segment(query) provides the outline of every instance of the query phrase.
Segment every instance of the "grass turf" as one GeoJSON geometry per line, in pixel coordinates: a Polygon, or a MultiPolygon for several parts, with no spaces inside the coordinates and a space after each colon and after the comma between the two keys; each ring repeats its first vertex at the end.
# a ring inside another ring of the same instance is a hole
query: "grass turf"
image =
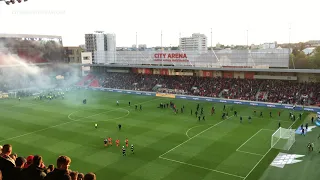
{"type": "MultiPolygon", "coordinates": [[[[194,180],[207,179],[227,180],[248,179],[259,179],[279,151],[270,148],[271,135],[278,127],[278,121],[284,128],[299,126],[288,119],[289,111],[285,110],[262,108],[249,106],[233,105],[234,110],[238,111],[238,117],[234,117],[230,111],[228,120],[221,120],[223,105],[215,102],[216,114],[210,116],[210,111],[213,103],[130,95],[92,91],[74,91],[66,94],[66,99],[49,101],[43,100],[22,99],[19,103],[17,99],[0,100],[1,121],[0,132],[0,144],[9,143],[13,145],[13,151],[19,155],[26,156],[33,154],[42,155],[46,164],[55,164],[56,158],[60,155],[66,155],[72,158],[71,169],[83,172],[95,172],[98,178],[151,180],[164,179],[190,179],[194,180]],[[134,144],[136,153],[132,155],[128,147],[126,158],[122,156],[121,149],[115,146],[109,147],[104,147],[103,138],[112,137],[114,142],[118,137],[123,146],[125,138],[129,138],[129,145],[134,144]],[[185,108],[184,113],[174,114],[171,109],[158,109],[159,102],[168,103],[171,99],[179,110],[184,104],[185,108]],[[194,113],[198,102],[204,109],[206,120],[199,122],[194,113]],[[134,104],[142,105],[142,111],[135,109],[134,104]],[[252,123],[247,122],[248,115],[253,117],[252,123]],[[86,105],[81,104],[85,97],[88,101],[86,105]],[[123,126],[120,132],[117,127],[118,123],[123,126]],[[264,114],[263,118],[258,117],[261,110],[264,114]],[[116,100],[120,100],[120,106],[116,106],[116,100]],[[243,116],[243,124],[239,120],[239,116],[243,116]],[[94,129],[94,123],[98,123],[98,129],[94,129]],[[253,110],[257,110],[257,115],[253,115],[253,110]],[[271,110],[273,117],[268,117],[271,110]],[[277,112],[282,111],[279,118],[277,112]],[[131,107],[127,106],[130,100],[131,107]]],[[[308,113],[303,113],[303,119],[307,117],[308,113]]],[[[227,109],[231,109],[231,105],[226,104],[227,109]]],[[[300,112],[295,112],[297,118],[300,112]]]]}

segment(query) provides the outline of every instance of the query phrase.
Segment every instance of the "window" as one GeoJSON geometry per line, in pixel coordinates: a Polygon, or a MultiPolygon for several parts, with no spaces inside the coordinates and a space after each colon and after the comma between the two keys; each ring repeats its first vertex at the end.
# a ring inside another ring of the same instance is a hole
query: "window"
{"type": "Polygon", "coordinates": [[[84,55],[83,60],[90,60],[90,57],[89,56],[85,56],[84,55]]]}
{"type": "Polygon", "coordinates": [[[67,50],[67,54],[70,55],[74,54],[73,53],[73,50],[67,50]]]}

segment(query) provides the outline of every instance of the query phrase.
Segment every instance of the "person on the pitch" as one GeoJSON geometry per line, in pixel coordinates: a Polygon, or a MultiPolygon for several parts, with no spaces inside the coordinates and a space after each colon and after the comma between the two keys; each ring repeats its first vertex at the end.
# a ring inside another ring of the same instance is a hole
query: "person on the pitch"
{"type": "Polygon", "coordinates": [[[112,138],[110,136],[108,139],[108,145],[112,146],[112,138]]]}
{"type": "Polygon", "coordinates": [[[95,127],[96,130],[98,128],[98,124],[96,122],[95,127]]]}
{"type": "Polygon", "coordinates": [[[124,146],[122,148],[122,152],[123,156],[126,156],[126,150],[124,146]]]}
{"type": "Polygon", "coordinates": [[[107,145],[108,141],[107,139],[104,139],[104,146],[105,146],[109,145],[108,144],[107,145]]]}
{"type": "Polygon", "coordinates": [[[128,105],[129,103],[129,106],[131,106],[131,102],[129,101],[128,105]]]}
{"type": "Polygon", "coordinates": [[[118,138],[116,141],[116,146],[119,147],[120,141],[118,138]]]}
{"type": "Polygon", "coordinates": [[[122,125],[120,124],[118,124],[118,129],[121,130],[122,125]]]}
{"type": "Polygon", "coordinates": [[[131,151],[133,155],[134,153],[134,148],[133,143],[131,146],[131,151]]]}

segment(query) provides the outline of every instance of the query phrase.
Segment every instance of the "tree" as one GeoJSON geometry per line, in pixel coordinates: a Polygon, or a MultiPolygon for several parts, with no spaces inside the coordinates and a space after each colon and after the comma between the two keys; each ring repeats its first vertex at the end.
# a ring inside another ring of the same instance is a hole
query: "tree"
{"type": "Polygon", "coordinates": [[[308,62],[310,62],[308,58],[303,51],[298,51],[296,52],[291,54],[290,57],[289,64],[289,68],[304,69],[310,68],[310,63],[308,62]]]}
{"type": "Polygon", "coordinates": [[[320,68],[320,47],[317,47],[314,51],[314,53],[310,56],[309,57],[309,61],[311,65],[311,68],[317,69],[320,68]]]}
{"type": "Polygon", "coordinates": [[[302,42],[301,41],[298,45],[300,51],[304,50],[306,48],[306,44],[302,42]]]}

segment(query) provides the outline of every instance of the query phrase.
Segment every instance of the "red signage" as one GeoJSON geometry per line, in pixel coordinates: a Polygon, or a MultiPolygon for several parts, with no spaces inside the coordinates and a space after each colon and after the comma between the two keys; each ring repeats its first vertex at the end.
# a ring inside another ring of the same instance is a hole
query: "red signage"
{"type": "Polygon", "coordinates": [[[204,71],[206,70],[202,71],[203,73],[203,77],[213,77],[213,72],[211,71],[204,71]]]}
{"type": "Polygon", "coordinates": [[[179,62],[189,62],[188,57],[187,59],[187,54],[185,53],[158,53],[154,54],[154,61],[162,61],[179,62]]]}
{"type": "Polygon", "coordinates": [[[169,70],[167,69],[160,69],[160,74],[163,75],[169,75],[169,70]]]}

